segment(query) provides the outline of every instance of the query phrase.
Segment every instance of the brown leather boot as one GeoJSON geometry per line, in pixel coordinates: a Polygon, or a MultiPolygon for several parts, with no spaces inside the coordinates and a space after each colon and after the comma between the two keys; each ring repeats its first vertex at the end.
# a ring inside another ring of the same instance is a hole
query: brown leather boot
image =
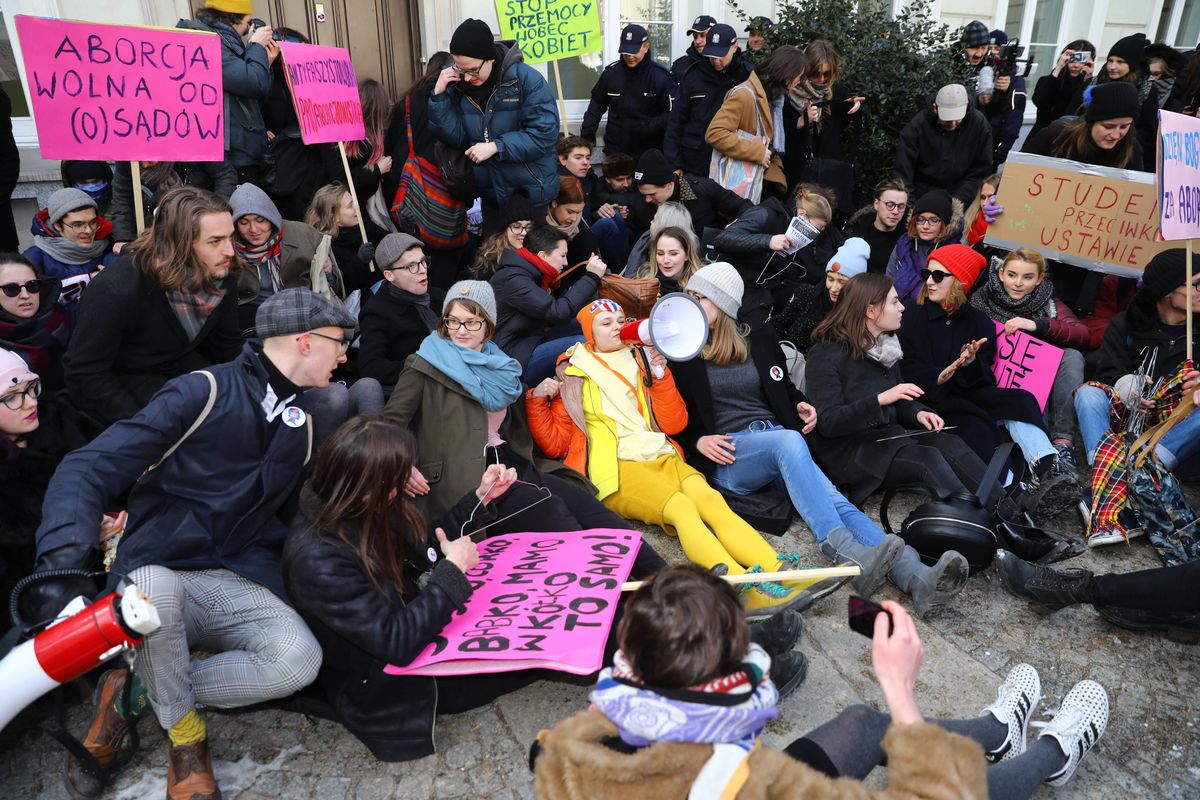
{"type": "Polygon", "coordinates": [[[221,794],[214,776],[206,738],[194,743],[169,747],[168,759],[167,800],[221,800],[221,794]]]}
{"type": "MultiPolygon", "coordinates": [[[[101,678],[96,689],[97,712],[82,743],[89,753],[102,765],[107,765],[115,758],[129,730],[128,721],[116,712],[114,704],[130,676],[129,670],[124,668],[107,671],[101,678]]],[[[90,800],[100,796],[108,781],[107,776],[93,774],[80,760],[68,753],[65,772],[65,787],[69,795],[76,800],[90,800]]]]}

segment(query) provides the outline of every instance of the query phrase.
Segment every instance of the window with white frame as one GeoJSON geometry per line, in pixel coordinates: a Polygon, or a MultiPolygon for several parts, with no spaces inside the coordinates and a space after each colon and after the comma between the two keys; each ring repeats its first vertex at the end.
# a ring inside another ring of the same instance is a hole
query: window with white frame
{"type": "MultiPolygon", "coordinates": [[[[1027,59],[1034,65],[1026,79],[1027,91],[1030,95],[1039,77],[1051,73],[1058,55],[1064,6],[1064,0],[1010,0],[1007,5],[1004,29],[1011,39],[1019,39],[1025,49],[1022,59],[1027,59]]],[[[1033,116],[1036,110],[1031,103],[1027,103],[1027,116],[1033,116]]]]}
{"type": "Polygon", "coordinates": [[[1164,0],[1158,28],[1158,34],[1154,41],[1171,43],[1176,48],[1191,50],[1200,42],[1200,0],[1164,0]]]}

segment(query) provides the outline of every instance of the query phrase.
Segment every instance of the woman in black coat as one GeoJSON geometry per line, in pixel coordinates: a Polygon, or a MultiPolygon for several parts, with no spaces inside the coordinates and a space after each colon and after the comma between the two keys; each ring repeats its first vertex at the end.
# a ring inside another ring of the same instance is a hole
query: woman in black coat
{"type": "Polygon", "coordinates": [[[924,402],[941,415],[985,462],[1005,439],[1005,430],[1014,439],[1039,478],[1047,477],[1057,462],[1057,452],[1045,429],[1043,415],[1035,397],[1025,389],[997,387],[992,368],[996,353],[996,325],[986,314],[967,303],[966,293],[987,265],[985,257],[965,245],[955,244],[933,250],[923,275],[926,279],[916,302],[908,306],[899,336],[904,355],[900,367],[903,377],[922,388],[924,402]]]}

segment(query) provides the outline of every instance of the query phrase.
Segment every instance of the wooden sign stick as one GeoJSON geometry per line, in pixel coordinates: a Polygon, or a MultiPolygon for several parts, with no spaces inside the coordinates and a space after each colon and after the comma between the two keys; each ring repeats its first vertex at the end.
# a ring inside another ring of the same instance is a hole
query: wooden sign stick
{"type": "MultiPolygon", "coordinates": [[[[756,572],[722,576],[722,580],[733,585],[738,585],[773,581],[780,582],[804,580],[810,580],[814,582],[828,578],[857,576],[862,572],[859,566],[841,566],[838,567],[790,570],[774,572],[756,572]]],[[[633,591],[638,589],[646,582],[642,581],[633,581],[622,584],[621,592],[633,591]]]]}
{"type": "Polygon", "coordinates": [[[136,229],[139,236],[143,231],[145,226],[144,213],[144,201],[142,195],[142,189],[140,177],[140,161],[136,160],[130,161],[133,198],[133,204],[135,216],[136,229]]]}
{"type": "Polygon", "coordinates": [[[1192,250],[1193,240],[1188,240],[1186,250],[1186,306],[1187,310],[1186,317],[1186,357],[1190,362],[1193,358],[1193,316],[1192,309],[1193,305],[1194,289],[1192,285],[1193,271],[1193,257],[1192,250]]]}
{"type": "Polygon", "coordinates": [[[564,135],[569,135],[563,87],[558,59],[552,62],[557,92],[561,126],[564,135]]]}
{"type": "MultiPolygon", "coordinates": [[[[368,240],[363,219],[363,212],[358,200],[354,183],[351,174],[347,156],[343,142],[339,141],[337,144],[347,180],[347,186],[352,197],[358,220],[358,225],[363,243],[366,244],[368,240]]],[[[375,273],[376,269],[373,259],[369,263],[370,270],[375,273]]]]}

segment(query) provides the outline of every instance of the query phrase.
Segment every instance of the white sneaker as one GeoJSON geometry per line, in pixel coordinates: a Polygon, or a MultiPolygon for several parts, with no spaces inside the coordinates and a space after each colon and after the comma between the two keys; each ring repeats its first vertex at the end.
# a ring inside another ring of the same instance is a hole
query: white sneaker
{"type": "Polygon", "coordinates": [[[1013,668],[999,688],[996,701],[990,706],[984,709],[982,713],[990,713],[1001,723],[1007,725],[1008,731],[1006,739],[1001,746],[984,754],[990,763],[994,763],[1015,758],[1026,751],[1027,726],[1041,698],[1041,684],[1037,669],[1026,663],[1020,663],[1013,668]]]}
{"type": "Polygon", "coordinates": [[[1088,679],[1076,684],[1065,696],[1059,709],[1049,723],[1033,722],[1035,726],[1044,728],[1038,737],[1050,736],[1057,740],[1059,747],[1067,757],[1067,763],[1058,771],[1043,781],[1048,785],[1061,786],[1067,783],[1073,775],[1081,761],[1100,739],[1106,730],[1109,714],[1109,700],[1105,689],[1099,684],[1088,679]]]}
{"type": "Polygon", "coordinates": [[[1127,530],[1124,534],[1118,530],[1107,528],[1098,530],[1087,537],[1087,546],[1091,548],[1116,544],[1125,543],[1128,537],[1130,540],[1144,535],[1144,530],[1140,528],[1132,528],[1127,530]]]}

